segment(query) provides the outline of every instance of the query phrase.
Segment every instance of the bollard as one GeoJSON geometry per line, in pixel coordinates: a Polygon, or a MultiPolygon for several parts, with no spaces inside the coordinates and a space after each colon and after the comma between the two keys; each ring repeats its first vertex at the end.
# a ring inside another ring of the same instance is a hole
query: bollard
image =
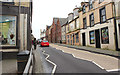
{"type": "Polygon", "coordinates": [[[20,52],[17,54],[17,60],[18,70],[18,74],[20,74],[21,75],[23,72],[26,66],[29,56],[30,52],[27,50],[20,52]]]}

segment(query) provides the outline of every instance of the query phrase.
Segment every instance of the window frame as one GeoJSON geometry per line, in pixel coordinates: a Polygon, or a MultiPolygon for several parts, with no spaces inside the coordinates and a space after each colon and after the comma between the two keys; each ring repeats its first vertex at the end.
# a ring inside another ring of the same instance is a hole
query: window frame
{"type": "Polygon", "coordinates": [[[90,24],[90,27],[94,26],[95,23],[94,22],[94,13],[90,14],[89,16],[90,22],[89,20],[90,24]],[[94,23],[92,26],[92,21],[94,23]],[[92,18],[93,15],[93,20],[92,18]]]}
{"type": "Polygon", "coordinates": [[[91,0],[89,2],[89,9],[90,11],[93,7],[93,1],[91,0]],[[91,2],[92,2],[92,3],[91,4],[91,2]]]}
{"type": "Polygon", "coordinates": [[[83,29],[87,29],[87,21],[86,17],[84,18],[83,19],[83,29]],[[85,22],[84,23],[84,21],[85,21],[85,22]]]}
{"type": "Polygon", "coordinates": [[[93,30],[89,32],[89,38],[90,36],[89,41],[90,39],[90,44],[95,44],[95,31],[93,30]],[[93,32],[94,32],[94,43],[91,43],[91,34],[90,33],[93,32]]]}
{"type": "Polygon", "coordinates": [[[83,14],[86,13],[86,7],[84,3],[82,10],[83,14]]]}
{"type": "Polygon", "coordinates": [[[101,43],[104,44],[109,44],[109,40],[110,42],[109,37],[109,31],[108,27],[103,27],[105,28],[101,28],[101,43]],[[106,43],[107,42],[103,42],[102,36],[103,38],[102,34],[102,30],[105,30],[103,29],[108,29],[108,36],[107,34],[108,38],[108,42],[106,43]]]}
{"type": "MultiPolygon", "coordinates": [[[[17,41],[18,43],[17,39],[18,41],[18,30],[17,32],[18,28],[18,24],[17,26],[18,22],[18,16],[16,15],[0,15],[1,16],[5,16],[14,17],[15,19],[15,23],[14,21],[15,25],[14,29],[16,30],[14,30],[15,32],[14,31],[15,35],[14,33],[15,38],[14,42],[15,40],[15,44],[13,46],[12,44],[6,45],[7,44],[4,45],[0,44],[0,49],[2,46],[2,49],[17,49],[18,47],[17,41]]],[[[7,39],[7,41],[8,41],[8,40],[7,39]]]]}
{"type": "Polygon", "coordinates": [[[79,43],[79,33],[78,32],[74,35],[76,35],[76,43],[79,43]]]}
{"type": "Polygon", "coordinates": [[[100,23],[105,23],[107,21],[106,17],[106,8],[104,7],[99,10],[100,14],[100,23]],[[105,21],[102,20],[104,19],[102,19],[105,15],[105,21]],[[104,11],[105,14],[102,14],[103,9],[105,12],[104,11]]]}

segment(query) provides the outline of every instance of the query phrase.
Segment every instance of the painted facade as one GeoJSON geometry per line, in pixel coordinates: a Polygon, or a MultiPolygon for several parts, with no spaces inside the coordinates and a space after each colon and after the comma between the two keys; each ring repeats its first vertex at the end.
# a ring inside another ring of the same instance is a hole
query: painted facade
{"type": "Polygon", "coordinates": [[[73,13],[68,14],[68,24],[66,26],[66,42],[67,44],[76,45],[80,45],[80,36],[79,35],[80,31],[79,20],[79,16],[78,12],[79,8],[75,8],[74,10],[73,8],[73,13]]]}
{"type": "MultiPolygon", "coordinates": [[[[83,9],[81,10],[84,10],[79,12],[80,26],[80,35],[81,45],[86,46],[90,46],[98,48],[111,49],[115,50],[116,48],[115,36],[114,32],[115,34],[115,29],[114,25],[115,25],[114,13],[113,9],[114,10],[113,2],[110,0],[104,0],[101,2],[98,0],[94,1],[92,1],[91,4],[87,2],[87,3],[85,2],[81,3],[83,9]]],[[[90,1],[92,0],[88,0],[90,1]]]]}

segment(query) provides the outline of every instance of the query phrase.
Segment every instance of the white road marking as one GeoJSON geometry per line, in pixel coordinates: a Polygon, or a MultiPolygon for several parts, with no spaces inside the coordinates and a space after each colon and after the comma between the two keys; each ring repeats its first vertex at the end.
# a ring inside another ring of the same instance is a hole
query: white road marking
{"type": "MultiPolygon", "coordinates": [[[[105,70],[105,69],[95,62],[91,60],[83,58],[76,57],[73,53],[72,55],[75,59],[76,58],[80,59],[91,62],[93,63],[100,68],[105,70]]],[[[60,49],[61,51],[65,53],[64,50],[60,49]]]]}
{"type": "Polygon", "coordinates": [[[51,56],[48,54],[44,52],[46,51],[43,51],[43,54],[47,55],[47,57],[45,59],[50,63],[54,65],[54,67],[52,71],[52,74],[50,75],[54,75],[57,65],[51,61],[47,59],[51,56]]]}
{"type": "Polygon", "coordinates": [[[97,62],[92,61],[92,63],[93,63],[102,69],[106,70],[103,68],[103,67],[96,63],[97,62]]]}
{"type": "Polygon", "coordinates": [[[114,69],[110,70],[107,70],[107,72],[118,71],[120,71],[120,69],[114,69]]]}
{"type": "MultiPolygon", "coordinates": [[[[108,72],[116,71],[120,71],[120,69],[117,69],[107,70],[98,64],[94,61],[88,59],[76,57],[74,54],[70,53],[68,54],[72,54],[74,56],[72,57],[78,58],[84,60],[89,61],[93,63],[102,69],[106,70],[108,72]]],[[[61,50],[65,53],[66,53],[68,52],[63,51],[65,50],[59,49],[61,50]]],[[[74,50],[76,50],[75,48],[74,50]]],[[[57,48],[56,47],[56,49],[57,49],[57,48]]]]}

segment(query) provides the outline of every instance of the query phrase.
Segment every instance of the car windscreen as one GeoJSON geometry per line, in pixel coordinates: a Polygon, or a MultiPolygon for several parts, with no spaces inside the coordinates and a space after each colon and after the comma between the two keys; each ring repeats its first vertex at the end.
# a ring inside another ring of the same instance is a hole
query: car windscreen
{"type": "Polygon", "coordinates": [[[49,42],[47,41],[42,41],[45,42],[49,42]]]}

